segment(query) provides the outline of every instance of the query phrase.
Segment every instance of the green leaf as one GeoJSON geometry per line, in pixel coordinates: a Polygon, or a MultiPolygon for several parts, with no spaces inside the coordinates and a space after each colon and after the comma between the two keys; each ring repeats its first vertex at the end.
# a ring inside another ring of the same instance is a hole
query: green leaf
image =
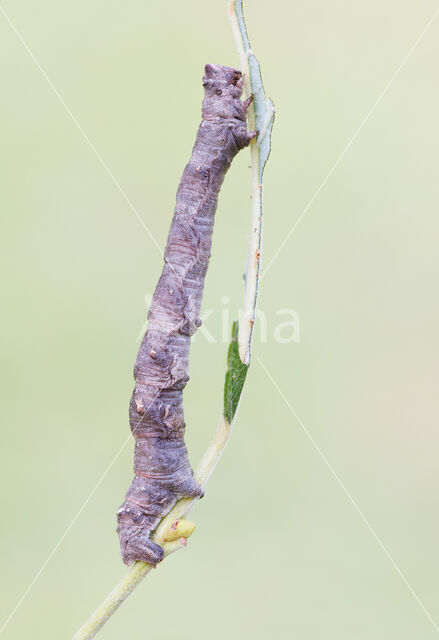
{"type": "Polygon", "coordinates": [[[227,360],[227,369],[225,377],[224,396],[224,416],[230,425],[232,423],[237,410],[241,394],[247,373],[248,368],[240,359],[238,347],[238,322],[234,322],[232,330],[232,340],[229,346],[227,360]]]}

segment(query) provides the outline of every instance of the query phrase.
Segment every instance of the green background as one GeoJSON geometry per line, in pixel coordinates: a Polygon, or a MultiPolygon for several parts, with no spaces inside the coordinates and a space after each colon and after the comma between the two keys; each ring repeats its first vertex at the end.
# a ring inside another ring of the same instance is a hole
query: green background
{"type": "MultiPolygon", "coordinates": [[[[439,621],[438,414],[438,179],[437,181],[439,17],[427,32],[261,282],[260,306],[269,320],[269,341],[263,344],[256,329],[253,357],[232,441],[202,500],[191,513],[198,526],[186,549],[152,572],[100,634],[103,639],[194,640],[208,639],[399,640],[434,638],[438,634],[257,361],[259,356],[431,615],[439,621]],[[273,338],[277,309],[294,308],[301,322],[301,343],[277,344],[273,338]]],[[[1,127],[0,252],[2,278],[1,387],[2,452],[1,609],[5,620],[129,436],[127,412],[139,331],[145,319],[145,295],[152,292],[162,267],[161,255],[0,12],[1,127]]],[[[4,0],[3,7],[161,246],[165,243],[179,177],[190,152],[199,118],[204,63],[239,64],[223,1],[120,2],[4,0]]],[[[260,61],[266,88],[277,106],[272,155],[266,169],[264,255],[266,266],[437,8],[435,1],[248,2],[246,12],[250,39],[260,61]]],[[[130,439],[46,565],[2,635],[7,640],[69,638],[125,572],[119,556],[115,515],[132,475],[132,443],[130,439]]],[[[215,309],[206,326],[219,337],[222,311],[228,308],[231,322],[241,302],[249,208],[248,153],[241,153],[228,175],[221,196],[203,309],[215,309]]],[[[188,448],[195,466],[216,426],[221,407],[227,347],[198,337],[192,349],[190,382],[185,397],[188,448]]]]}

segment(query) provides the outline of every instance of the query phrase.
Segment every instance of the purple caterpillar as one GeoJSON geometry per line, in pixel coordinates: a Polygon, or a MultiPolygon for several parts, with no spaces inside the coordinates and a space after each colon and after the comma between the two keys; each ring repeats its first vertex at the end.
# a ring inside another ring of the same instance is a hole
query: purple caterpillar
{"type": "Polygon", "coordinates": [[[135,385],[129,411],[131,429],[135,439],[134,468],[135,477],[118,512],[118,529],[122,558],[127,565],[139,560],[155,566],[163,557],[163,549],[150,540],[150,533],[180,497],[202,498],[203,492],[194,479],[184,440],[185,425],[182,400],[182,392],[188,380],[188,362],[191,337],[200,325],[200,311],[205,277],[210,257],[212,234],[219,190],[235,155],[255,137],[257,132],[247,132],[246,113],[252,98],[241,101],[243,78],[241,72],[224,66],[206,65],[203,81],[204,93],[201,122],[190,159],[184,170],[177,192],[176,205],[165,250],[163,270],[155,291],[148,316],[148,326],[138,354],[134,370],[135,385]]]}

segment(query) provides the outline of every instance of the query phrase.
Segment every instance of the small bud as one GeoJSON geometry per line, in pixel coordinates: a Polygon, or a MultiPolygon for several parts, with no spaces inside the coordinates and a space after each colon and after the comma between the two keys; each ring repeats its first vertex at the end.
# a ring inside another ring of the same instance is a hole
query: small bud
{"type": "Polygon", "coordinates": [[[191,536],[196,526],[193,522],[183,519],[179,519],[172,524],[169,531],[163,536],[163,541],[169,542],[177,540],[181,538],[185,538],[186,539],[191,536]]]}

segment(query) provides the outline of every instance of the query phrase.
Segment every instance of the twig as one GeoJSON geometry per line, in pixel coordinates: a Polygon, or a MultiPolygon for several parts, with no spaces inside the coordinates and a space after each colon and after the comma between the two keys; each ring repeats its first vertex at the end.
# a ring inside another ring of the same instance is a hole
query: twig
{"type": "Polygon", "coordinates": [[[250,362],[250,353],[252,336],[256,313],[262,244],[263,202],[263,172],[271,149],[271,132],[274,120],[275,111],[273,102],[266,96],[263,87],[260,68],[251,48],[246,29],[243,12],[243,0],[230,0],[229,5],[229,17],[231,25],[241,62],[241,69],[245,76],[244,88],[247,95],[254,94],[254,100],[248,114],[250,128],[259,130],[259,136],[250,143],[251,163],[251,192],[252,206],[247,269],[245,276],[245,286],[243,316],[239,328],[239,354],[242,362],[248,366],[250,362]]]}
{"type": "MultiPolygon", "coordinates": [[[[250,48],[242,12],[242,0],[233,0],[229,5],[229,16],[241,61],[242,70],[245,75],[245,91],[247,96],[254,94],[254,102],[248,111],[250,129],[259,128],[260,134],[257,142],[251,142],[251,183],[252,201],[251,234],[249,252],[249,265],[247,269],[244,308],[248,322],[243,322],[244,328],[238,332],[238,325],[234,324],[232,341],[229,348],[224,397],[224,413],[213,437],[195,473],[196,482],[204,488],[223,453],[231,433],[250,359],[250,346],[257,299],[257,283],[259,272],[262,223],[262,175],[270,149],[270,137],[274,114],[273,103],[265,97],[258,63],[250,48]]],[[[74,636],[73,640],[91,640],[153,567],[145,562],[135,562],[126,575],[74,636]]],[[[150,539],[162,547],[165,557],[185,546],[196,525],[185,519],[197,499],[186,498],[179,500],[161,521],[150,539]]]]}

